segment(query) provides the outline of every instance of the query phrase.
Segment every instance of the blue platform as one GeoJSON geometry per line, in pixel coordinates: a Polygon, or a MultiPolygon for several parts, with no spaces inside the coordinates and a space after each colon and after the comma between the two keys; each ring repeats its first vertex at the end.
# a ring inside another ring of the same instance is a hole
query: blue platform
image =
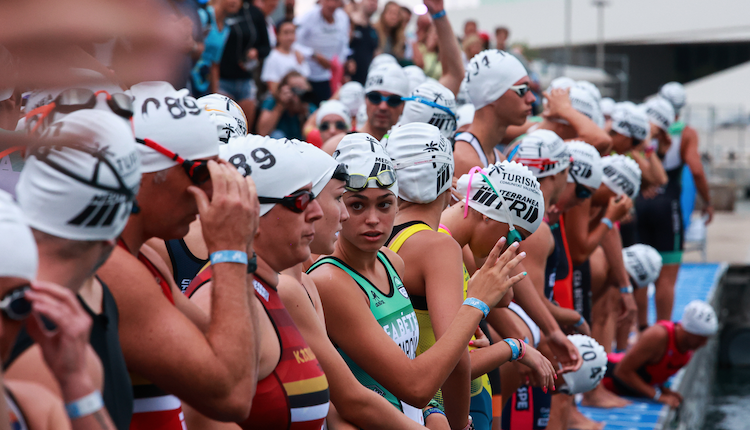
{"type": "MultiPolygon", "coordinates": [[[[606,423],[606,430],[648,430],[661,428],[660,418],[665,417],[669,410],[665,405],[648,400],[627,398],[634,403],[624,408],[607,409],[579,406],[579,410],[590,419],[606,423]]],[[[696,299],[710,301],[712,294],[721,277],[726,269],[726,264],[702,264],[684,263],[680,268],[675,289],[675,300],[672,317],[673,321],[679,321],[686,305],[691,301],[696,299]]],[[[649,298],[649,324],[655,324],[655,309],[653,298],[649,298]]],[[[674,378],[680,378],[682,373],[678,373],[674,378]]]]}

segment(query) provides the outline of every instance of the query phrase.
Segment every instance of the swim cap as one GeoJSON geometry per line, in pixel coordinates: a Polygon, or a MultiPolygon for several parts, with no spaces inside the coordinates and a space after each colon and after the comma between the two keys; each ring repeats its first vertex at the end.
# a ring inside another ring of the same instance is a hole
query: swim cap
{"type": "Polygon", "coordinates": [[[467,67],[464,80],[471,100],[477,111],[500,98],[513,85],[518,81],[527,76],[526,70],[521,62],[514,56],[504,51],[493,49],[489,49],[476,54],[470,61],[467,67]]]}
{"type": "Polygon", "coordinates": [[[567,89],[572,87],[576,85],[576,81],[568,77],[561,76],[552,80],[548,89],[548,91],[554,89],[567,89]]]}
{"type": "Polygon", "coordinates": [[[496,221],[504,223],[512,222],[516,227],[520,227],[532,233],[539,227],[545,212],[544,199],[537,180],[528,168],[516,162],[503,161],[485,168],[485,174],[492,184],[492,188],[487,184],[483,176],[477,173],[473,175],[467,174],[462,175],[457,182],[457,189],[460,194],[465,195],[470,191],[468,201],[469,207],[496,221]],[[471,186],[469,190],[470,177],[471,186]]]}
{"type": "Polygon", "coordinates": [[[658,251],[649,245],[641,244],[636,244],[622,249],[622,254],[625,267],[630,276],[640,288],[646,287],[651,283],[656,281],[659,276],[662,265],[662,258],[658,251]]]}
{"type": "Polygon", "coordinates": [[[28,280],[35,280],[38,266],[38,253],[36,243],[32,233],[25,220],[25,216],[19,207],[14,203],[11,195],[0,189],[0,235],[3,239],[4,246],[0,246],[0,277],[16,277],[28,280]]]}
{"type": "Polygon", "coordinates": [[[611,117],[613,111],[616,103],[615,102],[612,98],[606,97],[600,101],[600,109],[602,113],[605,117],[611,117]]]}
{"type": "Polygon", "coordinates": [[[466,104],[472,104],[471,98],[470,98],[468,90],[466,81],[464,79],[461,83],[459,91],[456,97],[456,101],[458,106],[462,106],[466,104]]]}
{"type": "Polygon", "coordinates": [[[337,115],[346,123],[348,132],[351,128],[351,117],[348,112],[347,108],[344,104],[337,100],[332,99],[322,103],[320,107],[316,112],[316,127],[319,127],[323,119],[324,118],[329,115],[337,115]]]}
{"type": "Polygon", "coordinates": [[[570,141],[566,143],[573,160],[567,182],[574,183],[575,181],[572,175],[574,175],[576,180],[581,184],[591,189],[596,190],[601,186],[603,171],[601,156],[594,146],[582,141],[570,141]]]}
{"type": "Polygon", "coordinates": [[[403,68],[405,74],[406,74],[409,84],[409,88],[408,92],[411,93],[420,85],[427,81],[427,77],[422,69],[418,66],[414,65],[410,65],[403,68]]]}
{"type": "Polygon", "coordinates": [[[474,106],[471,104],[462,104],[456,111],[456,129],[458,129],[465,125],[472,123],[474,118],[475,110],[474,106]]]}
{"type": "Polygon", "coordinates": [[[20,175],[16,190],[18,201],[29,225],[35,229],[65,239],[87,241],[111,240],[117,238],[123,230],[128,220],[135,196],[138,191],[141,176],[140,159],[131,129],[121,117],[103,110],[78,110],[51,124],[47,133],[54,130],[55,137],[69,138],[78,143],[76,147],[39,146],[30,154],[20,175]]]}
{"type": "Polygon", "coordinates": [[[316,198],[333,177],[334,173],[340,164],[328,154],[314,145],[294,139],[291,140],[286,140],[286,143],[296,148],[303,156],[307,162],[308,170],[312,178],[312,191],[316,198]]]}
{"type": "Polygon", "coordinates": [[[454,136],[456,128],[456,121],[455,114],[456,104],[454,94],[447,88],[441,84],[436,82],[425,82],[417,87],[406,100],[402,115],[396,125],[401,125],[418,122],[426,123],[436,126],[440,131],[443,137],[449,139],[454,136]]]}
{"type": "Polygon", "coordinates": [[[454,168],[453,152],[451,144],[435,126],[420,122],[414,122],[393,129],[384,144],[385,149],[393,161],[400,184],[398,196],[405,201],[422,204],[430,203],[451,187],[454,168]]]}
{"type": "MultiPolygon", "coordinates": [[[[282,198],[299,190],[312,182],[312,176],[307,168],[309,164],[297,146],[288,144],[287,139],[274,139],[266,136],[249,135],[231,140],[228,144],[220,147],[220,157],[236,167],[245,176],[250,175],[255,183],[258,197],[282,198]]],[[[275,203],[260,204],[260,216],[265,215],[274,207],[275,203]]]]}
{"type": "Polygon", "coordinates": [[[575,83],[576,87],[583,89],[591,95],[595,99],[598,104],[601,103],[602,97],[601,93],[598,87],[592,83],[584,80],[580,80],[575,83]]]}
{"type": "Polygon", "coordinates": [[[220,94],[209,94],[196,100],[198,106],[202,108],[208,113],[210,118],[217,128],[221,142],[226,143],[231,138],[247,135],[247,120],[244,111],[235,101],[228,97],[220,94]]]}
{"type": "Polygon", "coordinates": [[[612,129],[621,135],[635,139],[642,142],[648,135],[649,126],[648,117],[644,111],[631,103],[622,102],[616,104],[611,116],[612,122],[612,129]]]}
{"type": "Polygon", "coordinates": [[[398,60],[391,54],[384,53],[378,55],[373,58],[368,68],[368,72],[378,67],[391,64],[395,65],[399,65],[398,60]]]}
{"type": "Polygon", "coordinates": [[[680,323],[685,331],[695,335],[708,337],[714,335],[718,330],[718,323],[717,316],[713,308],[708,303],[698,300],[692,300],[685,308],[680,323]]]}
{"type": "Polygon", "coordinates": [[[677,82],[670,82],[663,85],[659,91],[658,95],[665,99],[671,103],[676,113],[679,113],[682,108],[686,103],[686,93],[683,85],[677,82]]]}
{"type": "Polygon", "coordinates": [[[567,146],[557,134],[549,130],[535,130],[524,137],[519,144],[514,160],[524,165],[534,174],[536,178],[542,178],[554,175],[566,169],[571,164],[571,156],[567,146]]]}
{"type": "MultiPolygon", "coordinates": [[[[333,154],[333,158],[340,163],[345,163],[349,176],[365,176],[373,179],[368,179],[367,188],[381,188],[374,177],[385,171],[389,171],[393,173],[393,178],[397,177],[396,171],[390,156],[381,144],[373,137],[366,133],[353,133],[345,136],[338,145],[336,150],[333,154]]],[[[397,179],[388,189],[395,195],[400,196],[397,179]]]]}
{"type": "MultiPolygon", "coordinates": [[[[149,139],[186,159],[202,159],[218,155],[220,142],[216,133],[216,129],[207,112],[198,105],[187,89],[175,90],[168,82],[156,82],[137,83],[128,92],[135,98],[133,119],[136,139],[149,139]]],[[[176,161],[140,143],[137,147],[141,156],[142,172],[147,173],[161,171],[177,165],[176,161]]]]}
{"type": "Polygon", "coordinates": [[[670,102],[663,98],[659,97],[654,97],[646,102],[644,106],[647,115],[651,123],[655,124],[661,129],[667,132],[675,119],[675,112],[673,107],[670,102]]]}
{"type": "Polygon", "coordinates": [[[618,195],[626,195],[632,199],[636,198],[640,189],[641,181],[641,171],[637,163],[632,159],[626,156],[617,154],[608,156],[602,158],[603,174],[603,182],[607,187],[618,195]]]}
{"type": "MultiPolygon", "coordinates": [[[[569,99],[573,108],[583,114],[596,123],[597,126],[604,127],[604,117],[600,110],[599,103],[587,90],[579,86],[573,86],[569,88],[569,99]]],[[[565,119],[555,118],[554,121],[565,124],[570,124],[565,119]]]]}
{"type": "Polygon", "coordinates": [[[365,88],[365,94],[374,91],[381,91],[390,93],[404,97],[408,94],[409,84],[408,79],[402,68],[396,64],[386,64],[372,69],[368,72],[365,88]]]}
{"type": "Polygon", "coordinates": [[[362,104],[359,108],[356,115],[357,127],[357,129],[361,129],[367,122],[368,120],[368,116],[366,106],[365,104],[362,104]]]}
{"type": "Polygon", "coordinates": [[[360,107],[365,104],[365,96],[364,87],[359,82],[351,81],[345,84],[340,88],[338,93],[339,101],[343,103],[347,107],[350,117],[355,117],[360,107]]]}
{"type": "Polygon", "coordinates": [[[583,364],[577,371],[565,373],[562,375],[567,387],[560,390],[568,394],[575,394],[584,393],[596,388],[605,375],[608,361],[607,354],[604,349],[597,341],[590,337],[582,334],[573,334],[566,337],[576,346],[583,359],[583,364]]]}

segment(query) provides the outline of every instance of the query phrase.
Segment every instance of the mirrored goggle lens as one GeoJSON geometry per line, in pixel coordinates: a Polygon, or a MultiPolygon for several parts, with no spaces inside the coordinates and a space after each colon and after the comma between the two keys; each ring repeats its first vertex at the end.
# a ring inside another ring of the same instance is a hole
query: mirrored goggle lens
{"type": "Polygon", "coordinates": [[[188,175],[193,183],[197,185],[202,185],[210,179],[210,173],[207,161],[200,161],[198,162],[193,162],[193,164],[188,170],[188,175]]]}
{"type": "Polygon", "coordinates": [[[87,89],[73,88],[61,92],[54,101],[57,111],[63,113],[69,113],[81,109],[89,109],[94,107],[96,103],[95,95],[93,91],[87,89]]]}

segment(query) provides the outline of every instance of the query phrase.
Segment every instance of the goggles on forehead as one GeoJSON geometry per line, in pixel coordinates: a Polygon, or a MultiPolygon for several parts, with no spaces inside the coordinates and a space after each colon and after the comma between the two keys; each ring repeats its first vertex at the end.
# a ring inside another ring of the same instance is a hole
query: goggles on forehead
{"type": "Polygon", "coordinates": [[[390,170],[383,170],[374,176],[369,176],[358,174],[349,174],[349,177],[347,181],[346,189],[350,191],[361,191],[367,188],[370,180],[372,179],[376,180],[379,188],[387,189],[393,186],[396,181],[396,176],[394,172],[390,170]]]}
{"type": "Polygon", "coordinates": [[[447,113],[455,120],[456,116],[454,112],[448,107],[429,100],[423,97],[419,96],[412,96],[410,97],[402,97],[401,100],[406,101],[416,101],[426,105],[443,111],[447,113]]]}
{"type": "Polygon", "coordinates": [[[507,223],[509,227],[509,231],[507,237],[506,245],[509,246],[515,242],[522,242],[524,238],[519,231],[515,229],[508,206],[507,200],[496,190],[482,168],[477,166],[470,170],[469,175],[464,212],[464,218],[468,217],[469,199],[474,173],[479,173],[489,187],[501,200],[501,207],[507,219],[507,223]]]}
{"type": "Polygon", "coordinates": [[[424,153],[402,159],[398,162],[394,162],[394,169],[399,170],[413,166],[422,164],[433,163],[451,164],[453,161],[453,157],[443,152],[433,152],[429,153],[424,153]]]}

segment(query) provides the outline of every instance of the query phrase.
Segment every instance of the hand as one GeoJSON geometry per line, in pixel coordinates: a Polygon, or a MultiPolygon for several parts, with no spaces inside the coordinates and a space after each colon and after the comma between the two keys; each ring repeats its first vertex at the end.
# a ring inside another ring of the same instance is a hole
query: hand
{"type": "Polygon", "coordinates": [[[667,394],[675,396],[682,402],[683,401],[683,397],[679,392],[671,390],[672,389],[666,388],[661,388],[662,392],[662,395],[667,394]]]}
{"type": "Polygon", "coordinates": [[[552,363],[537,350],[530,345],[526,345],[526,352],[524,357],[518,360],[518,362],[530,368],[532,372],[529,376],[532,386],[542,386],[545,392],[549,389],[554,391],[555,387],[554,380],[558,377],[552,363]]]}
{"type": "Polygon", "coordinates": [[[674,392],[662,392],[662,394],[659,398],[658,402],[665,404],[672,408],[676,408],[679,407],[682,401],[682,398],[677,396],[674,392]]]}
{"type": "Polygon", "coordinates": [[[490,346],[490,342],[489,340],[479,326],[478,326],[476,330],[474,335],[475,339],[469,342],[469,346],[477,348],[482,348],[490,346]]]}
{"type": "Polygon", "coordinates": [[[709,204],[704,207],[703,212],[702,210],[703,215],[707,215],[708,217],[705,223],[707,225],[711,223],[714,215],[714,208],[709,204]]]}
{"type": "Polygon", "coordinates": [[[93,389],[93,384],[86,370],[86,352],[89,341],[92,323],[91,317],[86,313],[73,292],[56,284],[38,281],[31,284],[31,289],[24,295],[32,304],[33,315],[26,320],[26,329],[34,341],[40,346],[44,360],[60,384],[64,396],[69,400],[89,394],[93,389]],[[53,331],[49,331],[41,320],[42,315],[58,327],[53,331]]]}
{"type": "Polygon", "coordinates": [[[315,61],[319,63],[319,65],[325,69],[331,69],[332,66],[331,61],[322,55],[318,53],[314,53],[312,57],[315,61]]]}
{"type": "Polygon", "coordinates": [[[651,199],[655,198],[658,194],[658,191],[660,187],[654,186],[649,186],[641,190],[641,195],[646,199],[651,199]]]}
{"type": "Polygon", "coordinates": [[[622,306],[622,312],[618,318],[618,323],[623,323],[629,326],[633,321],[637,314],[637,306],[633,294],[621,294],[622,306]]]}
{"type": "Polygon", "coordinates": [[[547,101],[547,108],[544,115],[545,117],[560,118],[572,109],[573,109],[570,101],[568,89],[557,88],[543,94],[547,101]]]}
{"type": "Polygon", "coordinates": [[[354,60],[350,59],[345,63],[346,65],[346,70],[347,74],[352,75],[356,73],[357,66],[356,68],[356,63],[354,60]]]}
{"type": "Polygon", "coordinates": [[[288,85],[280,86],[275,97],[279,105],[285,108],[290,104],[293,99],[294,95],[291,89],[288,85]]]}
{"type": "Polygon", "coordinates": [[[558,374],[560,374],[575,371],[579,369],[583,363],[583,360],[578,350],[561,330],[557,330],[547,335],[548,346],[556,358],[562,366],[562,369],[558,370],[558,374]]]}
{"type": "Polygon", "coordinates": [[[258,59],[258,52],[256,48],[252,48],[248,50],[246,57],[247,60],[253,60],[258,59]]]}
{"type": "Polygon", "coordinates": [[[613,222],[620,221],[623,217],[629,213],[633,205],[632,200],[628,197],[623,195],[621,196],[611,197],[605,213],[605,217],[609,218],[613,222]]]}
{"type": "Polygon", "coordinates": [[[443,10],[444,10],[444,4],[443,0],[424,0],[424,3],[427,8],[430,15],[432,15],[443,10]]]}
{"type": "Polygon", "coordinates": [[[507,240],[503,237],[496,243],[482,267],[474,273],[469,282],[467,297],[473,297],[480,300],[492,308],[500,301],[509,288],[526,276],[523,272],[511,277],[509,276],[512,271],[525,257],[525,252],[516,255],[519,246],[518,242],[513,243],[501,256],[500,251],[507,240]]]}
{"type": "Polygon", "coordinates": [[[204,191],[196,186],[191,186],[187,189],[195,197],[198,208],[204,237],[209,253],[221,250],[236,250],[245,252],[251,244],[257,228],[258,206],[255,194],[251,194],[249,183],[238,170],[225,161],[217,162],[211,159],[208,163],[213,189],[213,193],[210,200],[204,191]]]}

